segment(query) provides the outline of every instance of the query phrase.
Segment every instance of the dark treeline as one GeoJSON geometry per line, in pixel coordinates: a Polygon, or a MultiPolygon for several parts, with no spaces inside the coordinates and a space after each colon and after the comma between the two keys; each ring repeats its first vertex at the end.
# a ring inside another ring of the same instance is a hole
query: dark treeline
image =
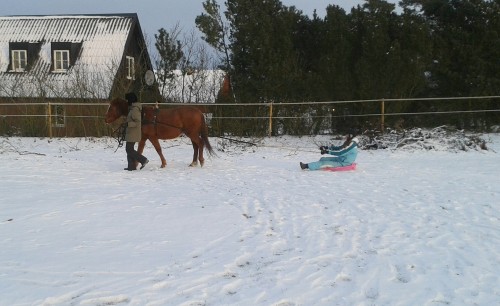
{"type": "MultiPolygon", "coordinates": [[[[383,0],[368,0],[347,12],[338,6],[329,4],[324,18],[304,15],[298,8],[285,6],[278,0],[225,0],[223,11],[216,0],[205,0],[204,5],[205,12],[196,18],[196,23],[208,43],[221,53],[222,67],[229,73],[233,92],[229,99],[237,103],[271,102],[275,103],[309,101],[339,101],[373,99],[492,96],[498,95],[500,87],[500,0],[402,0],[397,11],[395,5],[383,0]]],[[[274,107],[275,116],[301,116],[304,120],[283,120],[275,126],[276,132],[297,133],[304,127],[315,134],[326,124],[321,120],[330,120],[327,125],[332,124],[332,106],[294,106],[274,107]]],[[[463,100],[446,102],[420,101],[386,103],[386,112],[417,112],[486,109],[498,109],[499,99],[463,100]]],[[[498,123],[499,112],[487,112],[456,115],[405,117],[406,125],[432,125],[450,123],[465,127],[487,128],[490,124],[498,123]]],[[[349,126],[363,126],[374,119],[367,117],[348,117],[352,115],[380,113],[380,102],[337,105],[335,115],[345,115],[349,126]]],[[[225,109],[233,115],[260,116],[266,113],[265,109],[241,108],[225,109]]],[[[267,123],[262,122],[239,123],[240,129],[258,129],[267,123]]]]}

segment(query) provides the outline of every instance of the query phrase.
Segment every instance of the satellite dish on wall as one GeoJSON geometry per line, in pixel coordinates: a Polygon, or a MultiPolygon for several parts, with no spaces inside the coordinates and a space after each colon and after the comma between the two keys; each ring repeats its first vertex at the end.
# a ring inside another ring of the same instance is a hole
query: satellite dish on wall
{"type": "Polygon", "coordinates": [[[153,85],[155,81],[155,79],[154,72],[150,70],[147,70],[144,77],[145,81],[145,83],[149,86],[153,85]]]}

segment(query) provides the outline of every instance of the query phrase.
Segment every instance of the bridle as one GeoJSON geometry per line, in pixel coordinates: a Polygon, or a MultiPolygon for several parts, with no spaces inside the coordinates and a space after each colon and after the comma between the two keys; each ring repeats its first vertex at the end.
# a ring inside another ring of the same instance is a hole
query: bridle
{"type": "Polygon", "coordinates": [[[117,149],[116,147],[115,152],[120,148],[122,147],[125,140],[125,136],[126,132],[127,122],[124,122],[116,129],[112,131],[113,138],[116,140],[117,140],[118,144],[117,149]]]}
{"type": "MultiPolygon", "coordinates": [[[[125,138],[127,123],[126,121],[121,124],[116,129],[112,129],[112,137],[118,142],[118,146],[115,150],[115,153],[121,146],[122,148],[125,138]]],[[[109,105],[106,113],[108,114],[112,106],[110,102],[110,105],[109,105]]],[[[116,118],[113,122],[119,119],[121,116],[116,118]]],[[[114,105],[115,109],[119,106],[114,105]]]]}

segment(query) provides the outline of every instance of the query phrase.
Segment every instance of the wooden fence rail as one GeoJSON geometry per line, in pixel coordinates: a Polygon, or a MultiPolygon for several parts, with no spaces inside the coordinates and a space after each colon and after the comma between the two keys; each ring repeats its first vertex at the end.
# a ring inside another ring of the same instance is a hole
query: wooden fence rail
{"type": "MultiPolygon", "coordinates": [[[[309,120],[324,119],[334,120],[340,118],[378,118],[380,131],[384,132],[387,117],[415,116],[457,114],[493,113],[500,112],[500,96],[484,96],[482,97],[456,97],[434,98],[398,99],[379,99],[336,101],[265,103],[218,103],[204,104],[160,103],[161,107],[185,105],[197,106],[206,109],[210,120],[267,120],[267,134],[271,135],[273,131],[273,122],[281,120],[298,120],[304,118],[304,114],[297,114],[292,111],[278,113],[277,108],[284,108],[305,107],[312,109],[321,107],[328,110],[318,115],[312,112],[307,116],[309,120]],[[431,103],[438,106],[442,103],[468,101],[468,109],[436,110],[412,111],[389,111],[394,104],[405,102],[414,102],[431,103]],[[349,113],[336,110],[336,106],[356,105],[369,104],[371,112],[349,113]],[[216,108],[221,110],[227,107],[239,108],[244,115],[224,114],[224,112],[210,111],[216,108]],[[260,113],[245,115],[245,110],[251,107],[260,107],[260,113]],[[484,103],[479,103],[488,101],[488,107],[484,108],[484,103]],[[373,112],[376,103],[380,106],[373,112]],[[293,115],[282,115],[287,112],[293,115]]],[[[23,130],[22,124],[27,125],[31,119],[39,121],[43,120],[46,132],[45,136],[52,137],[57,136],[101,136],[106,135],[106,128],[99,128],[100,124],[104,126],[103,121],[108,104],[102,103],[0,103],[0,135],[16,133],[8,128],[13,127],[23,130]],[[75,133],[75,129],[68,129],[69,123],[76,120],[80,121],[77,125],[86,131],[84,135],[80,133],[75,133]],[[89,124],[94,128],[90,128],[82,122],[89,124]]],[[[23,136],[34,136],[29,133],[19,133],[23,136]]],[[[155,103],[143,103],[143,105],[155,105],[155,103]]]]}

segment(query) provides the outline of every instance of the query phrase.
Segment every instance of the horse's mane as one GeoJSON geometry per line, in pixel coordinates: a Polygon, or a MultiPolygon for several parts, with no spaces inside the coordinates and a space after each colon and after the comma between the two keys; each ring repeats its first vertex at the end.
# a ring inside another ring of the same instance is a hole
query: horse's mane
{"type": "Polygon", "coordinates": [[[120,111],[121,115],[127,116],[128,112],[128,105],[127,101],[121,98],[115,98],[109,103],[112,105],[116,106],[120,111]]]}

